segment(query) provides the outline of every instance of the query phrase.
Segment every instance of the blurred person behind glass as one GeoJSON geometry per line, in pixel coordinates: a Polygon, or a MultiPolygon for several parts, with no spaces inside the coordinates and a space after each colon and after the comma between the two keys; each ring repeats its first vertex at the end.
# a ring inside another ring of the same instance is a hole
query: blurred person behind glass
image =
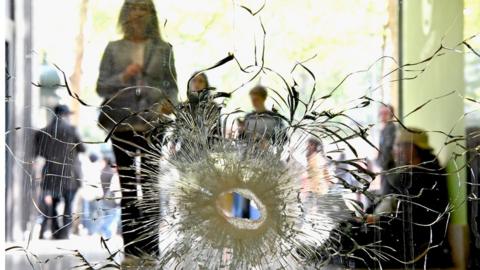
{"type": "Polygon", "coordinates": [[[99,158],[95,153],[89,153],[87,161],[83,163],[84,172],[84,184],[79,193],[83,199],[82,203],[83,207],[82,220],[82,224],[87,231],[90,236],[98,232],[99,224],[98,219],[100,216],[100,207],[98,200],[102,198],[103,194],[100,181],[101,165],[99,158]]]}
{"type": "Polygon", "coordinates": [[[330,165],[328,160],[325,156],[325,153],[323,144],[318,138],[312,137],[307,140],[307,147],[306,154],[307,164],[308,182],[306,186],[308,191],[319,194],[326,194],[333,183],[333,178],[329,172],[329,167],[330,165]]]}
{"type": "Polygon", "coordinates": [[[279,152],[281,152],[282,146],[286,139],[284,120],[281,115],[273,111],[267,109],[265,103],[268,96],[267,89],[263,86],[259,85],[252,88],[249,93],[252,106],[254,110],[246,115],[244,121],[243,134],[240,136],[249,143],[258,143],[258,147],[266,148],[270,145],[275,145],[279,148],[279,152]]]}
{"type": "MultiPolygon", "coordinates": [[[[247,151],[252,150],[261,155],[267,152],[270,146],[274,146],[278,157],[281,153],[286,139],[286,135],[284,121],[281,115],[266,108],[266,101],[269,94],[265,86],[257,85],[250,90],[249,94],[251,103],[253,107],[253,111],[245,115],[244,119],[237,119],[237,123],[239,134],[239,141],[247,146],[247,151]]],[[[234,195],[234,213],[235,217],[250,218],[258,216],[258,210],[250,206],[251,201],[236,193],[234,195]]]]}
{"type": "Polygon", "coordinates": [[[207,75],[203,72],[198,73],[194,73],[191,79],[190,79],[187,91],[188,104],[194,105],[198,105],[201,101],[206,101],[206,99],[212,95],[212,92],[215,88],[210,85],[207,75]]]}
{"type": "Polygon", "coordinates": [[[102,213],[100,225],[100,233],[106,240],[112,237],[118,222],[120,219],[120,210],[118,202],[118,198],[119,196],[118,192],[119,188],[118,181],[118,176],[115,169],[112,167],[114,166],[111,158],[106,155],[103,159],[102,170],[101,168],[100,178],[104,196],[101,202],[102,208],[102,213]]]}
{"type": "MultiPolygon", "coordinates": [[[[396,128],[395,124],[393,120],[394,114],[394,108],[390,105],[382,105],[379,110],[379,116],[381,124],[381,128],[379,142],[379,150],[376,162],[380,168],[383,173],[395,167],[393,152],[394,145],[396,133],[396,128]]],[[[387,181],[388,176],[382,174],[381,179],[381,194],[386,194],[392,191],[388,189],[387,181]]]]}
{"type": "Polygon", "coordinates": [[[387,188],[393,192],[385,197],[375,209],[374,215],[368,215],[367,222],[379,222],[383,230],[382,234],[383,246],[399,246],[394,254],[397,258],[401,256],[406,261],[415,260],[418,266],[423,266],[423,258],[427,254],[427,267],[446,267],[451,265],[450,248],[445,236],[448,223],[448,210],[449,202],[446,172],[439,162],[438,158],[432,153],[433,149],[430,145],[427,133],[423,130],[416,128],[409,128],[409,131],[403,128],[397,133],[394,146],[394,158],[398,171],[393,176],[388,178],[387,188]],[[401,242],[393,242],[398,239],[401,242]]]}
{"type": "Polygon", "coordinates": [[[194,73],[189,82],[187,92],[188,101],[182,104],[182,111],[188,114],[187,118],[193,121],[198,129],[199,132],[206,132],[209,146],[214,141],[214,137],[218,137],[221,133],[221,108],[214,100],[214,92],[215,88],[210,85],[207,75],[203,72],[199,73],[194,73]]]}
{"type": "MultiPolygon", "coordinates": [[[[135,154],[144,157],[148,152],[150,148],[144,136],[135,136],[149,131],[152,127],[151,122],[159,119],[159,112],[163,112],[164,104],[177,104],[177,94],[176,73],[172,46],[162,39],[159,28],[158,20],[154,5],[151,0],[126,0],[121,8],[118,25],[124,35],[122,39],[108,43],[102,58],[97,86],[97,91],[99,95],[105,98],[98,123],[108,130],[115,128],[112,138],[112,142],[120,179],[122,194],[122,235],[125,246],[124,250],[127,255],[139,255],[144,252],[152,254],[158,254],[158,236],[153,232],[146,232],[150,236],[145,236],[134,224],[142,214],[135,205],[137,198],[137,176],[134,167],[135,154]],[[136,112],[143,112],[138,115],[131,115],[136,112]],[[128,87],[134,89],[122,90],[128,87]],[[155,108],[162,107],[160,111],[155,108]]],[[[143,187],[146,183],[146,179],[138,179],[143,187]]],[[[142,168],[146,162],[140,161],[142,168]]]]}
{"type": "Polygon", "coordinates": [[[69,117],[71,112],[67,106],[63,105],[57,105],[54,109],[55,116],[51,122],[44,128],[34,134],[34,140],[33,145],[34,151],[34,155],[43,157],[46,161],[42,169],[41,194],[41,201],[40,206],[44,215],[41,227],[40,236],[41,240],[45,238],[45,233],[48,228],[48,223],[51,222],[51,230],[53,239],[68,239],[72,223],[72,210],[74,197],[82,183],[80,181],[82,177],[80,161],[77,153],[85,151],[85,147],[82,143],[75,127],[69,123],[69,117]],[[64,203],[64,211],[60,216],[57,212],[57,206],[62,200],[64,203]],[[61,224],[58,223],[61,218],[61,224]]]}

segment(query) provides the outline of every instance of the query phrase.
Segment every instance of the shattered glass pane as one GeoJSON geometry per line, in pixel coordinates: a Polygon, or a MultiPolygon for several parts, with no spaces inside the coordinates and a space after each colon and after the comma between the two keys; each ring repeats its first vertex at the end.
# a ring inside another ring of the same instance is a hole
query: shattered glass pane
{"type": "MultiPolygon", "coordinates": [[[[286,3],[267,1],[152,1],[148,0],[72,1],[47,1],[58,6],[35,3],[16,5],[22,17],[8,17],[11,25],[29,26],[33,29],[15,28],[10,31],[25,31],[26,41],[11,35],[6,37],[6,133],[6,211],[7,269],[19,269],[356,269],[466,267],[464,246],[470,245],[473,256],[479,251],[478,219],[477,108],[479,41],[473,25],[478,24],[480,7],[468,0],[463,3],[423,1],[367,1],[353,5],[352,1],[305,1],[286,3]],[[472,239],[464,237],[469,229],[472,239]],[[443,10],[452,10],[443,17],[443,10]]],[[[473,269],[478,260],[471,259],[473,269]]]]}

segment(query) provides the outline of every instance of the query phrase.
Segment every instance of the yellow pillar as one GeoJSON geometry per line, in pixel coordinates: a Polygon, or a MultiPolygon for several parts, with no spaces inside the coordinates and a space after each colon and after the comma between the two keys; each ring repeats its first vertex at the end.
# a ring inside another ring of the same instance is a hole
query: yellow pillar
{"type": "MultiPolygon", "coordinates": [[[[445,55],[436,57],[427,63],[405,68],[403,74],[404,78],[418,76],[412,80],[404,80],[402,99],[404,115],[431,99],[455,91],[455,93],[432,102],[403,120],[409,126],[419,127],[431,131],[440,131],[465,136],[465,126],[462,117],[464,113],[464,101],[459,95],[464,94],[464,54],[447,51],[445,55]]],[[[403,64],[415,63],[430,57],[438,50],[441,44],[446,47],[454,47],[463,40],[463,0],[403,0],[403,64]]],[[[455,210],[452,214],[450,233],[453,247],[456,265],[462,268],[466,249],[465,237],[467,229],[466,184],[466,171],[463,167],[465,163],[465,157],[460,157],[452,160],[453,153],[463,153],[462,148],[452,144],[445,146],[446,136],[438,133],[429,133],[430,141],[443,165],[447,166],[449,174],[449,194],[451,203],[455,205],[455,210]]]]}

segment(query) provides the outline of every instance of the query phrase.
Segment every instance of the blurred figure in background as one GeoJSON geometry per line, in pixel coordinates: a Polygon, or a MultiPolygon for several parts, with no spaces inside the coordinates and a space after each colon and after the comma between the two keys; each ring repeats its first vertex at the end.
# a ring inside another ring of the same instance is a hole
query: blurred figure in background
{"type": "MultiPolygon", "coordinates": [[[[192,77],[190,78],[187,93],[188,101],[181,105],[179,113],[181,117],[177,117],[177,122],[180,124],[185,124],[201,133],[206,133],[209,145],[214,141],[215,137],[219,137],[221,134],[221,107],[213,100],[215,96],[213,91],[215,88],[210,85],[206,73],[201,72],[199,73],[194,73],[192,77]]],[[[181,140],[186,138],[178,138],[181,140]]]]}
{"type": "MultiPolygon", "coordinates": [[[[142,235],[136,223],[142,215],[135,203],[138,199],[137,190],[137,180],[143,190],[148,181],[136,174],[134,162],[135,156],[139,156],[143,159],[148,154],[150,146],[143,137],[135,134],[148,132],[152,127],[151,122],[158,120],[165,104],[176,105],[178,92],[172,46],[161,38],[156,10],[152,0],[125,0],[120,12],[118,24],[123,34],[123,39],[108,43],[102,58],[97,86],[97,93],[105,99],[98,123],[109,131],[115,128],[112,138],[112,143],[119,174],[122,193],[122,236],[125,244],[124,251],[127,255],[139,255],[143,253],[158,254],[158,236],[153,231],[151,235],[142,235]],[[131,115],[136,112],[141,112],[140,115],[131,115]],[[121,91],[129,86],[134,88],[121,91]]],[[[146,163],[141,159],[140,166],[145,167],[146,163]]]]}
{"type": "Polygon", "coordinates": [[[382,229],[382,245],[396,247],[395,257],[402,258],[406,261],[415,261],[416,265],[424,267],[423,259],[427,258],[427,268],[434,267],[447,267],[452,264],[449,245],[446,236],[449,212],[449,202],[446,172],[439,162],[437,157],[432,153],[433,149],[429,144],[428,136],[425,131],[415,128],[408,130],[401,128],[397,134],[394,147],[395,164],[400,167],[394,177],[388,178],[388,188],[393,191],[393,195],[385,197],[375,209],[374,215],[367,218],[368,222],[379,222],[382,229]]]}
{"type": "Polygon", "coordinates": [[[270,146],[276,146],[278,151],[276,152],[281,152],[283,144],[286,140],[286,136],[284,128],[285,126],[283,117],[277,113],[267,109],[265,103],[268,96],[267,88],[259,85],[252,88],[249,93],[251,102],[254,109],[253,112],[247,114],[244,119],[243,135],[239,136],[249,144],[255,143],[257,148],[266,149],[270,146]]]}
{"type": "Polygon", "coordinates": [[[211,87],[207,75],[203,71],[199,73],[194,73],[189,82],[187,92],[188,104],[193,110],[202,102],[206,102],[210,96],[211,98],[212,92],[215,88],[211,87]]]}
{"type": "MultiPolygon", "coordinates": [[[[379,117],[381,124],[381,129],[379,141],[379,150],[376,162],[380,168],[382,172],[384,172],[395,167],[395,164],[393,154],[393,150],[396,133],[396,127],[394,123],[394,110],[393,106],[389,105],[382,105],[379,110],[379,117]]],[[[392,191],[388,189],[387,180],[387,176],[382,174],[381,179],[381,188],[380,192],[384,195],[392,191]]]]}
{"type": "MultiPolygon", "coordinates": [[[[253,106],[253,112],[247,114],[243,120],[237,119],[237,125],[239,133],[238,136],[241,143],[246,144],[247,151],[254,151],[260,155],[267,151],[273,149],[279,157],[283,149],[283,145],[287,139],[282,116],[275,112],[268,110],[265,105],[268,95],[266,87],[259,85],[252,88],[249,93],[252,106],[253,106]]],[[[238,194],[234,194],[234,215],[238,217],[247,218],[255,217],[259,214],[256,208],[251,207],[249,200],[238,194]]]]}
{"type": "Polygon", "coordinates": [[[96,154],[92,153],[88,155],[88,160],[84,164],[84,182],[80,192],[81,196],[83,200],[83,211],[82,224],[87,231],[88,235],[92,235],[98,233],[100,212],[100,206],[99,199],[101,199],[103,195],[103,192],[100,179],[100,173],[102,168],[99,158],[96,154]]]}
{"type": "Polygon", "coordinates": [[[102,214],[101,219],[100,232],[103,237],[107,239],[111,238],[116,231],[117,225],[120,219],[120,207],[119,203],[121,194],[120,193],[120,188],[118,176],[115,169],[113,167],[114,165],[111,158],[106,156],[103,160],[103,164],[100,175],[101,183],[103,190],[103,199],[101,202],[102,214]]]}
{"type": "Polygon", "coordinates": [[[329,163],[325,155],[325,154],[322,142],[316,138],[312,137],[307,140],[307,149],[306,153],[307,163],[308,182],[306,186],[308,191],[319,194],[326,194],[333,183],[334,179],[330,176],[329,169],[329,163]]]}
{"type": "Polygon", "coordinates": [[[116,173],[116,171],[113,167],[114,165],[111,158],[107,156],[106,155],[103,159],[102,167],[100,175],[101,183],[101,184],[103,191],[104,197],[108,194],[112,193],[111,187],[113,178],[116,173]]]}
{"type": "Polygon", "coordinates": [[[53,239],[68,239],[72,221],[72,203],[76,193],[81,185],[82,176],[80,162],[78,158],[78,152],[85,152],[85,147],[82,143],[75,127],[69,123],[69,117],[71,112],[67,106],[63,105],[59,105],[54,108],[55,118],[44,128],[34,134],[34,140],[33,145],[34,151],[34,155],[43,157],[46,161],[42,169],[42,180],[41,207],[44,217],[41,225],[40,238],[43,239],[48,228],[48,223],[51,222],[50,227],[53,239]],[[64,204],[64,210],[58,218],[57,207],[62,200],[64,204]]]}

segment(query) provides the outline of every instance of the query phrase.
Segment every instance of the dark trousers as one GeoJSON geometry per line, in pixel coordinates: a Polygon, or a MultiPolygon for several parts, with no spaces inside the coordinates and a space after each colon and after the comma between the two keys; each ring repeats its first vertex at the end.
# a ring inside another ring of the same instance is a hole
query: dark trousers
{"type": "MultiPolygon", "coordinates": [[[[147,189],[148,179],[136,174],[134,166],[135,154],[138,151],[143,154],[150,149],[144,137],[134,136],[134,132],[116,132],[112,138],[113,148],[116,160],[119,176],[122,195],[121,204],[121,212],[122,236],[124,243],[124,250],[125,254],[139,256],[145,253],[152,255],[156,255],[159,251],[158,242],[158,232],[159,228],[155,226],[147,226],[149,221],[148,213],[143,213],[138,205],[137,184],[141,186],[143,191],[147,189]]],[[[145,167],[143,159],[140,166],[145,167]]]]}
{"type": "Polygon", "coordinates": [[[41,226],[40,234],[40,238],[44,239],[44,234],[48,227],[48,225],[50,222],[52,234],[54,239],[67,239],[69,235],[72,224],[72,203],[76,193],[76,190],[64,190],[61,192],[47,192],[42,196],[43,212],[49,217],[44,217],[41,226]],[[62,216],[58,217],[58,213],[56,209],[58,205],[63,199],[64,203],[64,211],[62,216]],[[46,204],[45,199],[49,194],[52,198],[52,204],[46,204]],[[59,219],[61,219],[61,224],[59,223],[59,219]]]}

